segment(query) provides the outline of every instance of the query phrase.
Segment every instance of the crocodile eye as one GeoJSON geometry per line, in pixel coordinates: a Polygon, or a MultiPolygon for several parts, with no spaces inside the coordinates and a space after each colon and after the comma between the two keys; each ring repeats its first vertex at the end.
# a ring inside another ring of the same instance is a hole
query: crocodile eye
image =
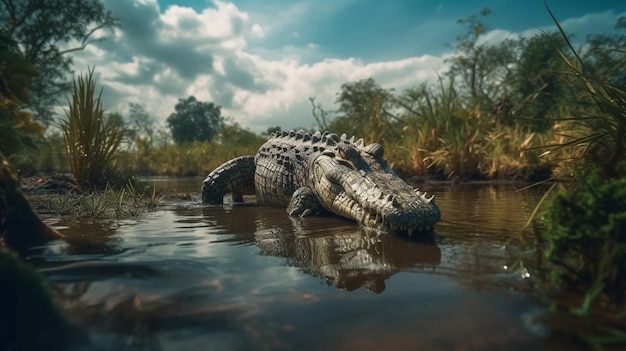
{"type": "Polygon", "coordinates": [[[384,149],[382,145],[377,143],[373,143],[368,145],[364,148],[366,152],[372,155],[377,158],[382,158],[384,153],[384,149]]]}
{"type": "Polygon", "coordinates": [[[338,152],[339,157],[345,160],[349,160],[350,159],[346,152],[342,149],[339,149],[338,152]]]}

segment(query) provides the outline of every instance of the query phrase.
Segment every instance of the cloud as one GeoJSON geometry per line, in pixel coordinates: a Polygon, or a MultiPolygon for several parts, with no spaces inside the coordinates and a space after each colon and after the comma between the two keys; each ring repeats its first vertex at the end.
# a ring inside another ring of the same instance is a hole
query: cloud
{"type": "MultiPolygon", "coordinates": [[[[275,8],[263,9],[264,3],[255,3],[255,12],[244,12],[231,2],[216,1],[202,9],[173,5],[162,10],[156,0],[106,0],[105,5],[116,16],[120,18],[121,25],[107,40],[94,43],[74,57],[76,71],[85,71],[88,66],[95,66],[99,83],[105,88],[103,96],[106,109],[126,114],[130,102],[145,105],[147,111],[161,123],[171,114],[178,99],[194,95],[197,99],[221,105],[224,116],[231,117],[243,126],[259,132],[276,125],[286,128],[314,127],[309,97],[314,97],[328,109],[333,109],[336,96],[342,84],[372,77],[385,88],[393,88],[398,92],[426,81],[436,79],[446,68],[444,61],[447,54],[437,56],[422,54],[404,58],[375,62],[364,62],[365,58],[352,57],[334,58],[326,53],[323,43],[307,41],[309,26],[321,25],[314,20],[341,10],[347,5],[314,6],[312,2],[301,1],[287,4],[277,17],[275,8]],[[262,46],[278,37],[287,38],[278,46],[262,46]]],[[[616,16],[610,12],[562,22],[569,28],[573,29],[606,22],[614,24],[616,16]]],[[[501,30],[494,30],[485,34],[484,40],[497,41],[517,34],[501,30]]]]}
{"type": "MultiPolygon", "coordinates": [[[[285,128],[311,127],[313,123],[308,97],[317,97],[317,101],[331,108],[335,100],[335,95],[344,83],[372,77],[385,87],[400,89],[434,77],[441,71],[442,59],[430,56],[415,57],[401,60],[365,64],[357,58],[339,59],[323,59],[311,64],[302,64],[302,56],[320,55],[319,44],[307,43],[303,47],[287,46],[262,56],[248,52],[246,42],[261,39],[285,23],[277,23],[273,26],[252,22],[248,14],[240,11],[234,4],[218,1],[201,11],[175,5],[162,10],[156,0],[130,1],[108,0],[105,5],[120,19],[121,25],[108,40],[96,43],[75,56],[76,70],[86,70],[86,66],[96,66],[99,83],[105,88],[103,96],[105,107],[109,110],[126,113],[130,102],[142,104],[162,124],[173,110],[178,99],[192,95],[200,100],[214,102],[223,107],[223,114],[258,132],[276,124],[285,128]]],[[[306,5],[291,6],[291,13],[305,15],[306,5]]]]}
{"type": "Polygon", "coordinates": [[[394,88],[400,91],[424,81],[435,79],[443,70],[444,66],[442,57],[426,56],[414,57],[401,60],[366,64],[356,58],[342,59],[327,59],[317,63],[308,65],[294,61],[268,61],[259,57],[249,56],[255,67],[264,77],[271,77],[268,81],[273,88],[260,93],[241,90],[236,93],[234,99],[240,111],[226,111],[237,115],[237,119],[244,125],[250,126],[255,130],[264,130],[269,126],[278,125],[286,128],[313,127],[313,120],[309,97],[314,97],[327,108],[331,109],[342,84],[372,77],[385,88],[394,88]]]}

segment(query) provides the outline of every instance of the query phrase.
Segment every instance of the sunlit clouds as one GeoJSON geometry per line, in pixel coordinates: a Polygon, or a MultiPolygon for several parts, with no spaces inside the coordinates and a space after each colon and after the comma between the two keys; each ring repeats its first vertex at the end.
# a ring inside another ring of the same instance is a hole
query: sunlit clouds
{"type": "MultiPolygon", "coordinates": [[[[105,0],[106,7],[120,19],[120,28],[97,34],[108,39],[92,43],[85,50],[74,55],[75,70],[79,72],[95,65],[97,82],[104,87],[103,99],[107,110],[126,113],[130,102],[145,105],[148,112],[162,123],[172,111],[178,99],[193,95],[200,100],[222,105],[224,115],[257,132],[277,125],[285,128],[314,127],[309,97],[314,97],[326,107],[331,109],[342,84],[371,77],[384,87],[399,91],[426,81],[434,81],[446,68],[444,60],[452,49],[441,50],[445,43],[454,42],[454,37],[441,38],[437,51],[408,40],[405,45],[415,45],[411,55],[402,54],[401,45],[396,56],[381,59],[336,52],[325,40],[333,40],[332,35],[313,37],[314,24],[301,25],[303,21],[315,20],[317,26],[325,26],[323,19],[349,10],[357,1],[325,6],[314,2],[302,1],[272,7],[257,4],[249,11],[245,3],[216,1],[192,7],[179,4],[162,5],[154,0],[105,0]]],[[[615,23],[618,14],[607,11],[588,16],[563,20],[573,29],[586,28],[585,23],[615,23]]],[[[510,30],[497,28],[485,34],[485,40],[499,40],[518,35],[510,30]]],[[[377,45],[379,39],[363,37],[361,41],[350,40],[349,45],[377,45]]],[[[463,30],[454,20],[442,21],[459,33],[463,30]]],[[[425,42],[431,42],[438,32],[432,32],[425,42]]],[[[528,30],[538,30],[529,25],[528,30]]]]}

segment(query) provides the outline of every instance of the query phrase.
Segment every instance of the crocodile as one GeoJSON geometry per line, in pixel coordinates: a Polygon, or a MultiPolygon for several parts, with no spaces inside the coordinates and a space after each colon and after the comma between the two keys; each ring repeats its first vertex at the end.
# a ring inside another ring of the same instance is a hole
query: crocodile
{"type": "Polygon", "coordinates": [[[202,202],[210,204],[222,204],[224,195],[230,193],[235,202],[243,201],[243,195],[255,194],[259,204],[287,207],[288,215],[302,217],[329,213],[354,220],[364,227],[396,235],[410,237],[417,233],[433,233],[434,224],[440,220],[440,211],[434,200],[434,196],[428,197],[402,180],[390,167],[385,159],[383,146],[377,143],[365,145],[362,138],[355,141],[355,137],[349,138],[345,135],[318,131],[312,134],[302,131],[291,131],[275,132],[260,148],[255,156],[242,156],[226,162],[207,175],[202,186],[202,202]]]}

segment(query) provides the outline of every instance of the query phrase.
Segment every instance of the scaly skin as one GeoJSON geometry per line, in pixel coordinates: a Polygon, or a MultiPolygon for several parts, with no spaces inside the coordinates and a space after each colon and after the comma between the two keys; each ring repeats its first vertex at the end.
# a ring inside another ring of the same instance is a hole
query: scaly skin
{"type": "Polygon", "coordinates": [[[379,144],[363,145],[363,140],[347,139],[344,134],[340,137],[333,133],[313,134],[291,131],[274,135],[261,147],[256,156],[245,156],[229,161],[210,173],[204,181],[202,188],[203,203],[222,204],[224,194],[232,192],[236,201],[241,199],[241,195],[256,193],[257,201],[262,204],[287,207],[289,214],[293,216],[306,216],[327,212],[355,220],[363,226],[395,234],[411,236],[415,232],[430,232],[436,222],[440,220],[440,211],[434,202],[433,197],[429,198],[406,183],[392,171],[383,156],[383,147],[379,144]]]}

